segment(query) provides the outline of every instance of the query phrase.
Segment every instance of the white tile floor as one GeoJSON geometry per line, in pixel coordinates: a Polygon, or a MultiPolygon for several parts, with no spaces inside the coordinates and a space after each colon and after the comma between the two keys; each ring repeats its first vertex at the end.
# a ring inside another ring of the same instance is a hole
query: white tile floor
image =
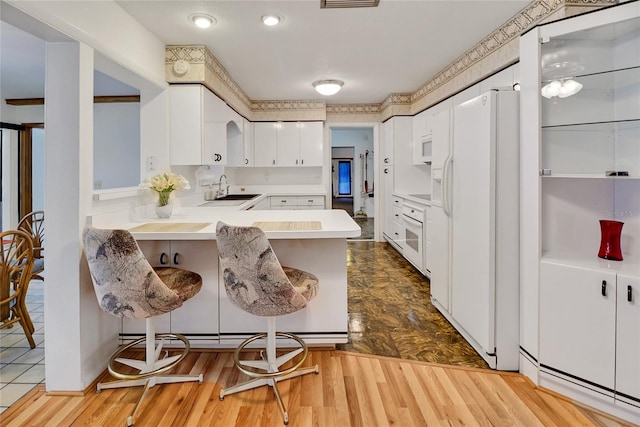
{"type": "Polygon", "coordinates": [[[44,282],[35,280],[30,283],[27,295],[27,308],[30,314],[35,330],[33,337],[38,347],[31,349],[20,325],[15,323],[11,328],[0,329],[0,413],[4,412],[6,409],[39,384],[44,383],[45,377],[44,344],[44,282]]]}

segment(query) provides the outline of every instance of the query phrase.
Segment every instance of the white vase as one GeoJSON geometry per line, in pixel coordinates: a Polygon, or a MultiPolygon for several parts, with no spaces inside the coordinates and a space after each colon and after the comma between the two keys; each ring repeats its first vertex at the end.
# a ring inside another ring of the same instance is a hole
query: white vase
{"type": "Polygon", "coordinates": [[[161,219],[167,219],[171,217],[172,212],[173,208],[173,205],[170,201],[168,204],[161,206],[156,205],[155,209],[157,217],[161,219]]]}

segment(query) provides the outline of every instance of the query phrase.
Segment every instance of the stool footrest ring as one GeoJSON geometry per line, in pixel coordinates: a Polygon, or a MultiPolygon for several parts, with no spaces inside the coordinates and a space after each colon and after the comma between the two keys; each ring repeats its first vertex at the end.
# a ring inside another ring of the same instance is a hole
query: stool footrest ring
{"type": "MultiPolygon", "coordinates": [[[[116,378],[123,380],[135,380],[149,378],[169,371],[184,359],[190,350],[190,343],[183,335],[171,333],[166,333],[162,334],[155,334],[155,339],[161,339],[168,338],[180,340],[185,346],[181,355],[171,362],[160,367],[147,372],[135,374],[130,374],[122,372],[115,368],[115,362],[122,363],[117,360],[122,353],[142,343],[146,342],[146,337],[137,339],[126,345],[117,349],[110,357],[108,365],[108,370],[110,374],[116,378]]],[[[152,362],[154,365],[159,361],[156,360],[152,362]]]]}
{"type": "Polygon", "coordinates": [[[276,337],[288,338],[296,341],[302,347],[302,353],[298,361],[288,368],[283,370],[278,370],[274,372],[255,372],[256,368],[245,365],[240,359],[240,352],[247,346],[257,340],[267,338],[268,334],[264,333],[258,334],[248,338],[238,346],[234,353],[234,363],[240,371],[250,377],[260,379],[272,379],[287,375],[297,370],[304,362],[308,354],[308,348],[306,343],[299,337],[290,333],[280,332],[276,332],[276,337]]]}

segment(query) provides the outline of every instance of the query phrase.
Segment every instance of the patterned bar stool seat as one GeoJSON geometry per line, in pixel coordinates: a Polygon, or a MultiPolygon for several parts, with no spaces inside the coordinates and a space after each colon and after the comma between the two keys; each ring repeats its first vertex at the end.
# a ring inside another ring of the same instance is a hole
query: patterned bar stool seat
{"type": "Polygon", "coordinates": [[[95,291],[100,307],[106,312],[115,316],[130,319],[146,319],[146,336],[117,349],[110,358],[108,365],[109,373],[119,380],[97,384],[97,392],[106,389],[145,385],[143,391],[127,421],[127,426],[132,426],[137,411],[148,389],[157,384],[197,381],[203,383],[203,375],[173,375],[165,374],[185,358],[190,349],[189,341],[182,335],[173,333],[155,334],[154,317],[173,311],[198,293],[202,284],[202,278],[194,272],[172,267],[154,269],[148,262],[132,235],[127,230],[115,230],[86,227],[83,233],[84,250],[88,263],[95,291]],[[167,358],[168,352],[164,352],[165,357],[161,358],[164,339],[178,339],[184,344],[184,350],[179,354],[167,358]],[[127,359],[119,357],[122,353],[145,342],[145,360],[127,359]],[[131,368],[123,369],[123,365],[132,367],[140,372],[131,375],[131,368]],[[154,344],[160,339],[158,346],[154,344]]]}
{"type": "Polygon", "coordinates": [[[317,293],[318,281],[312,274],[292,268],[281,266],[264,232],[256,227],[239,227],[217,222],[216,236],[220,259],[220,265],[227,294],[232,303],[248,313],[268,318],[267,333],[261,333],[244,340],[235,351],[234,362],[239,371],[254,379],[220,391],[220,401],[227,395],[266,385],[272,387],[284,419],[284,424],[288,424],[288,416],[276,384],[277,382],[313,372],[318,373],[318,366],[300,369],[308,354],[307,344],[299,337],[290,333],[276,332],[276,317],[295,312],[304,308],[317,293]],[[266,339],[266,355],[262,352],[262,360],[240,360],[240,352],[254,341],[266,339]],[[276,358],[276,337],[288,338],[298,343],[299,347],[276,358]],[[299,359],[289,367],[281,370],[280,367],[300,355],[299,359]]]}

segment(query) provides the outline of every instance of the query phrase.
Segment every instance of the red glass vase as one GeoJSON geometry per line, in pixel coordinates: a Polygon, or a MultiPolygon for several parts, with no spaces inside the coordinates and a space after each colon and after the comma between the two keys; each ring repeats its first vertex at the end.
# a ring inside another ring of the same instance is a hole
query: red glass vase
{"type": "Polygon", "coordinates": [[[611,220],[600,220],[601,236],[601,242],[598,257],[609,260],[622,261],[623,259],[620,242],[623,222],[611,220]]]}

